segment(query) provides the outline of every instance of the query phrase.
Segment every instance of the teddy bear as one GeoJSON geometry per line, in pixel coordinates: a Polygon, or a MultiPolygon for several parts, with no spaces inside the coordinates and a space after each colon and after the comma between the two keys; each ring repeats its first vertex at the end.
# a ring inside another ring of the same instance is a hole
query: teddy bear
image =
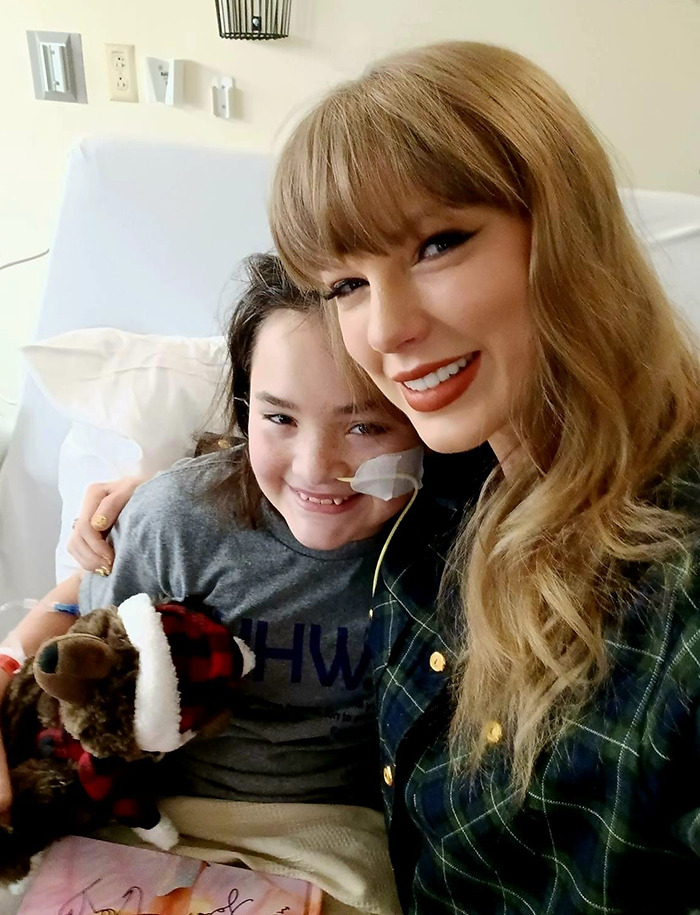
{"type": "Polygon", "coordinates": [[[224,728],[230,716],[236,683],[255,666],[251,650],[207,613],[175,603],[154,604],[146,594],[138,594],[116,607],[97,610],[78,618],[66,635],[46,641],[15,675],[3,699],[0,712],[13,794],[10,827],[0,826],[0,884],[15,884],[29,873],[31,858],[59,838],[74,833],[83,834],[114,821],[131,825],[141,837],[165,851],[177,842],[177,830],[157,808],[158,761],[199,734],[209,736],[224,728]]]}

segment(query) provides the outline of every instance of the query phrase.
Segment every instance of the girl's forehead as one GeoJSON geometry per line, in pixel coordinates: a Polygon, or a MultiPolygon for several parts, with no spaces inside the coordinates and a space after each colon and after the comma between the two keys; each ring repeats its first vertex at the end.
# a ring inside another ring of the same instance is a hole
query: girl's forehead
{"type": "Polygon", "coordinates": [[[408,424],[408,420],[378,390],[341,349],[332,346],[327,321],[320,312],[301,313],[288,309],[280,309],[272,314],[263,322],[253,354],[251,369],[251,396],[288,409],[295,408],[342,421],[364,415],[408,424]]]}

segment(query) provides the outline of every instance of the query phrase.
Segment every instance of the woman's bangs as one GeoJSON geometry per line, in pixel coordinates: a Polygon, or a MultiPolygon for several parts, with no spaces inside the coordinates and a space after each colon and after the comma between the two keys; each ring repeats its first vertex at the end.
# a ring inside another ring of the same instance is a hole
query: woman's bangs
{"type": "Polygon", "coordinates": [[[412,225],[406,205],[425,194],[409,166],[406,150],[401,157],[384,142],[379,144],[376,127],[360,123],[357,130],[349,122],[343,125],[337,122],[331,125],[320,123],[315,132],[321,136],[309,140],[305,150],[287,149],[287,161],[282,163],[278,172],[277,190],[271,211],[271,222],[278,247],[288,269],[302,285],[318,286],[320,273],[348,254],[360,250],[372,253],[383,253],[409,230],[412,225]]]}
{"type": "Polygon", "coordinates": [[[415,221],[423,200],[436,200],[451,206],[485,202],[506,205],[502,174],[497,176],[492,154],[472,138],[456,154],[453,147],[439,142],[434,131],[430,137],[420,135],[405,119],[374,99],[339,95],[309,117],[291,138],[277,173],[270,216],[275,239],[288,271],[304,286],[319,287],[319,273],[356,250],[380,255],[415,230],[415,221]]]}

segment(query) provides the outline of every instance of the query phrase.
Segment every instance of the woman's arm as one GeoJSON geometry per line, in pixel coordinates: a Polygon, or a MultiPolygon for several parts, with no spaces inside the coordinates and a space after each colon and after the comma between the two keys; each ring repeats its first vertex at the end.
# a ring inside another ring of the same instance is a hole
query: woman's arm
{"type": "Polygon", "coordinates": [[[107,574],[111,570],[114,560],[114,550],[111,544],[106,538],[126,504],[128,503],[137,487],[144,482],[144,477],[130,476],[118,480],[93,484],[87,487],[79,515],[74,522],[73,532],[67,544],[68,551],[87,572],[100,570],[100,574],[107,574]]]}

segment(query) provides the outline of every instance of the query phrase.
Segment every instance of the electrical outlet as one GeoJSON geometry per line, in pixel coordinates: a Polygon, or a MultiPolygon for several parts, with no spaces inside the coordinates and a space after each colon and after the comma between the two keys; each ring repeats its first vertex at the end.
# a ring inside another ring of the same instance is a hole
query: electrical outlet
{"type": "Polygon", "coordinates": [[[109,99],[117,101],[138,102],[138,92],[136,78],[135,58],[134,45],[128,45],[106,44],[106,48],[108,75],[109,99]]]}

